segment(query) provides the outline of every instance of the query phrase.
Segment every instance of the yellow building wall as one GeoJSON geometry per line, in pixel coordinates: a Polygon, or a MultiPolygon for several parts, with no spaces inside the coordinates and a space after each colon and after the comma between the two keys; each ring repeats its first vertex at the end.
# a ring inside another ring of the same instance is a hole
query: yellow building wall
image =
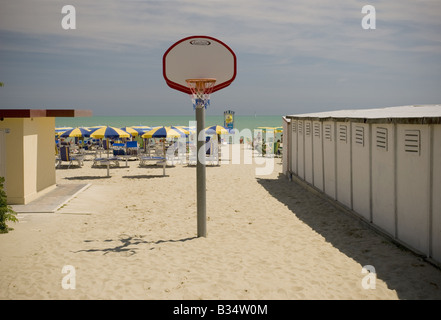
{"type": "Polygon", "coordinates": [[[4,141],[6,146],[2,148],[6,154],[5,158],[6,162],[5,188],[8,198],[8,204],[23,204],[24,198],[24,172],[23,170],[24,166],[23,159],[24,161],[23,152],[23,126],[24,124],[23,119],[10,118],[0,121],[0,126],[4,129],[9,129],[9,132],[5,134],[4,141]]]}
{"type": "Polygon", "coordinates": [[[0,122],[0,128],[9,129],[7,134],[5,134],[5,146],[1,149],[5,150],[6,156],[6,167],[5,188],[8,199],[8,204],[25,204],[35,199],[42,193],[56,187],[56,179],[54,161],[54,138],[55,118],[37,117],[39,118],[7,118],[0,122]]]}
{"type": "Polygon", "coordinates": [[[37,123],[38,137],[37,172],[37,183],[36,188],[37,192],[42,192],[56,184],[55,157],[55,138],[54,134],[55,128],[55,117],[47,117],[45,118],[40,118],[37,123]]]}

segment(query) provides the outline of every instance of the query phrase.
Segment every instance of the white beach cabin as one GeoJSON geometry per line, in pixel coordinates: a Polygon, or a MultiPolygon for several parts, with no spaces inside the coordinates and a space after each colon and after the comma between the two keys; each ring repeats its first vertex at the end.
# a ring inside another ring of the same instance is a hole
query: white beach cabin
{"type": "Polygon", "coordinates": [[[384,233],[410,249],[427,257],[437,263],[441,263],[441,105],[414,105],[374,109],[347,110],[283,116],[284,147],[283,171],[289,178],[308,185],[353,213],[384,233]]]}

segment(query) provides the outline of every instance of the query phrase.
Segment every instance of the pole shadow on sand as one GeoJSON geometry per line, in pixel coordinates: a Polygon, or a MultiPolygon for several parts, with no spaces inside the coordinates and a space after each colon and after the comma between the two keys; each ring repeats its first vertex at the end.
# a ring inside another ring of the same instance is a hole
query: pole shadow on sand
{"type": "MultiPolygon", "coordinates": [[[[136,254],[138,249],[140,245],[147,245],[151,247],[147,250],[154,250],[157,245],[164,243],[180,242],[184,242],[192,240],[197,239],[197,237],[191,237],[179,239],[174,239],[151,241],[143,239],[143,236],[127,236],[117,240],[112,239],[100,240],[100,242],[105,242],[107,243],[118,242],[113,246],[102,248],[86,249],[75,251],[75,253],[84,252],[103,252],[103,256],[109,253],[119,253],[126,252],[130,256],[136,254]]],[[[99,240],[84,240],[84,242],[89,243],[94,242],[99,240]]]]}
{"type": "MultiPolygon", "coordinates": [[[[322,236],[338,250],[357,262],[362,266],[371,265],[376,269],[377,278],[383,280],[391,290],[395,290],[400,299],[441,299],[441,270],[421,257],[394,242],[368,226],[367,223],[333,205],[331,201],[313,193],[294,181],[290,182],[285,175],[279,174],[278,179],[257,178],[257,182],[273,197],[288,207],[293,214],[322,236]]],[[[323,257],[323,262],[326,263],[326,257],[323,257]]]]}
{"type": "Polygon", "coordinates": [[[106,179],[111,178],[111,176],[76,176],[72,177],[66,177],[63,179],[70,180],[89,180],[106,179]]]}

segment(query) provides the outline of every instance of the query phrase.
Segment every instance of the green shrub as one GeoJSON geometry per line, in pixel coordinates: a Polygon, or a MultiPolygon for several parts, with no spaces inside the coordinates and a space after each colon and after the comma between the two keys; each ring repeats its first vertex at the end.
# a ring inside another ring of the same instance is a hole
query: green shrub
{"type": "Polygon", "coordinates": [[[6,194],[4,190],[4,181],[5,181],[4,177],[0,177],[0,233],[6,233],[10,230],[14,230],[6,225],[6,221],[8,221],[17,222],[18,220],[16,217],[16,212],[12,210],[12,207],[7,204],[7,198],[6,194]]]}

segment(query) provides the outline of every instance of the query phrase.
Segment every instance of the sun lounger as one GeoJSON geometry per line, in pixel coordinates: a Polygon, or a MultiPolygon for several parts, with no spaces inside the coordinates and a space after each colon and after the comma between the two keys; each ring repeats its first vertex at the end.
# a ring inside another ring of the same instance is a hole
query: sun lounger
{"type": "Polygon", "coordinates": [[[70,154],[70,150],[69,146],[62,146],[60,149],[59,156],[57,159],[58,162],[57,167],[61,167],[62,162],[69,162],[68,167],[69,169],[75,160],[78,164],[78,166],[82,166],[83,164],[83,156],[79,155],[74,155],[70,154]]]}
{"type": "Polygon", "coordinates": [[[143,166],[147,164],[147,163],[151,161],[156,163],[157,164],[162,164],[163,166],[163,175],[165,176],[166,158],[158,156],[144,156],[140,157],[140,164],[138,165],[143,166]]]}
{"type": "Polygon", "coordinates": [[[197,163],[197,149],[195,144],[191,143],[190,142],[188,149],[189,147],[188,164],[189,165],[196,165],[197,163]]]}
{"type": "Polygon", "coordinates": [[[206,164],[209,163],[212,165],[215,164],[215,165],[219,165],[219,152],[218,143],[216,139],[212,139],[209,145],[209,147],[207,151],[206,152],[206,160],[205,158],[206,164]]]}
{"type": "Polygon", "coordinates": [[[130,157],[134,157],[138,158],[139,154],[139,149],[138,142],[136,141],[128,141],[126,144],[126,155],[130,157]]]}
{"type": "Polygon", "coordinates": [[[166,158],[158,156],[143,156],[141,157],[140,158],[140,166],[146,165],[148,161],[149,162],[152,161],[154,162],[161,163],[165,161],[166,159],[166,158]]]}
{"type": "Polygon", "coordinates": [[[100,157],[93,159],[93,163],[92,166],[103,165],[107,165],[113,163],[116,165],[114,166],[119,166],[119,160],[121,160],[117,157],[108,157],[110,158],[104,157],[100,157]]]}

